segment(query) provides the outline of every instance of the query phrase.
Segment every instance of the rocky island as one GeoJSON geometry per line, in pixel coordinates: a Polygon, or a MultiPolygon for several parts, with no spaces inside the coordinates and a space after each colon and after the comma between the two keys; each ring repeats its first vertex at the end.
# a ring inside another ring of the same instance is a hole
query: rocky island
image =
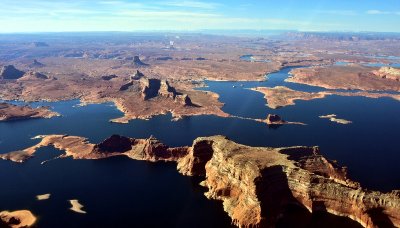
{"type": "Polygon", "coordinates": [[[33,108],[29,106],[25,105],[26,106],[20,106],[7,103],[0,103],[0,121],[4,121],[19,120],[24,119],[45,118],[51,118],[60,115],[57,113],[52,111],[47,107],[43,107],[33,108]]]}
{"type": "Polygon", "coordinates": [[[270,227],[275,225],[280,219],[285,217],[285,208],[293,205],[307,210],[311,213],[320,212],[329,213],[350,218],[358,222],[365,227],[400,226],[400,195],[398,191],[384,193],[363,189],[360,184],[351,180],[347,176],[347,170],[334,162],[328,160],[321,155],[318,147],[309,147],[301,146],[277,148],[265,147],[252,147],[239,144],[232,141],[223,136],[202,137],[195,139],[191,147],[170,147],[153,138],[145,139],[137,139],[114,135],[98,144],[92,144],[82,137],[62,135],[41,136],[41,142],[29,148],[23,150],[1,155],[1,158],[18,162],[22,162],[32,157],[38,148],[46,146],[52,146],[66,152],[59,157],[65,157],[69,156],[75,159],[101,159],[116,156],[126,156],[132,159],[150,161],[167,161],[176,162],[178,171],[184,175],[193,176],[200,176],[205,179],[201,184],[209,190],[204,194],[209,198],[222,201],[225,210],[231,218],[233,223],[239,227],[270,227]]]}

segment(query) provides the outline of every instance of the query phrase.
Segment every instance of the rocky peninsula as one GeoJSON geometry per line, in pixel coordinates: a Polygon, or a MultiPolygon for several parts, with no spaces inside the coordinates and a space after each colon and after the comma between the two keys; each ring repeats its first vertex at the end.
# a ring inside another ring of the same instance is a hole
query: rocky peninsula
{"type": "Polygon", "coordinates": [[[345,92],[333,91],[311,92],[306,92],[293,90],[287,87],[283,86],[277,86],[272,88],[268,87],[260,87],[252,88],[251,90],[263,93],[267,103],[266,105],[271,108],[275,109],[291,105],[295,105],[295,100],[303,100],[307,101],[309,100],[325,98],[327,96],[335,95],[340,96],[359,96],[371,98],[377,98],[388,97],[400,101],[400,94],[380,93],[375,93],[363,91],[355,92],[345,92]]]}
{"type": "Polygon", "coordinates": [[[45,118],[51,118],[60,115],[57,113],[52,111],[47,107],[43,107],[33,108],[29,106],[25,105],[26,106],[20,106],[7,103],[0,103],[0,121],[5,121],[20,120],[24,119],[45,118]]]}
{"type": "Polygon", "coordinates": [[[364,91],[395,91],[400,92],[400,81],[395,79],[399,77],[393,75],[396,71],[393,69],[384,68],[377,71],[376,68],[367,67],[360,65],[350,65],[346,66],[327,66],[295,69],[291,71],[292,76],[285,81],[317,86],[329,89],[363,90],[364,91]],[[396,80],[391,80],[388,78],[393,78],[396,80]]]}
{"type": "Polygon", "coordinates": [[[239,227],[270,227],[277,223],[279,219],[285,216],[285,208],[293,205],[307,210],[311,213],[322,212],[348,217],[358,222],[365,227],[381,227],[385,225],[400,226],[400,196],[399,191],[384,193],[363,189],[360,184],[351,180],[347,176],[347,169],[327,159],[320,154],[318,147],[310,147],[300,146],[279,148],[263,147],[252,147],[239,144],[232,141],[223,136],[201,137],[194,140],[192,146],[184,147],[170,147],[153,138],[143,139],[137,139],[114,135],[98,144],[92,144],[82,137],[62,135],[41,136],[42,140],[38,144],[23,150],[1,155],[1,158],[18,162],[22,162],[34,155],[38,147],[51,146],[66,152],[59,157],[71,156],[75,159],[100,159],[115,156],[126,156],[132,159],[150,161],[167,161],[176,162],[178,171],[184,175],[193,176],[200,176],[205,179],[201,184],[209,190],[204,194],[209,198],[222,201],[225,210],[231,218],[233,223],[239,227]]]}

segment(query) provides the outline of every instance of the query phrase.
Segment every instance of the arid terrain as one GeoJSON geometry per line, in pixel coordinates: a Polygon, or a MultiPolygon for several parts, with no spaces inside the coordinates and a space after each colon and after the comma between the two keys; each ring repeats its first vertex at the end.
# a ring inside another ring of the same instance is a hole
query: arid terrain
{"type": "MultiPolygon", "coordinates": [[[[62,39],[55,35],[49,38],[38,35],[18,41],[4,39],[0,44],[0,64],[2,68],[0,76],[0,99],[7,100],[37,101],[42,100],[51,101],[80,99],[83,104],[113,102],[125,115],[112,121],[125,123],[132,119],[146,119],[152,116],[171,112],[174,119],[185,116],[209,114],[224,117],[230,116],[221,110],[222,104],[218,99],[218,94],[196,90],[205,80],[228,81],[252,81],[265,80],[265,75],[287,66],[313,66],[309,68],[300,68],[292,71],[293,77],[287,81],[319,86],[331,89],[387,90],[399,91],[400,85],[394,68],[390,69],[393,74],[374,68],[357,65],[343,66],[328,66],[338,60],[358,63],[374,61],[361,56],[374,53],[363,53],[363,46],[380,48],[379,53],[395,54],[391,48],[393,43],[380,40],[364,41],[346,41],[333,39],[327,42],[322,38],[317,42],[309,38],[300,39],[292,34],[280,39],[250,38],[242,38],[196,34],[181,35],[151,36],[128,34],[116,40],[113,36],[105,36],[100,41],[96,34],[86,34],[85,39],[80,39],[78,35],[74,36],[68,41],[62,39]],[[157,97],[154,93],[145,100],[143,91],[146,79],[166,80],[176,93],[164,96],[162,90],[157,97]],[[249,60],[241,58],[247,54],[252,54],[249,60]],[[190,98],[191,105],[186,104],[184,100],[190,98]]],[[[271,107],[276,107],[270,99],[271,107]]]]}

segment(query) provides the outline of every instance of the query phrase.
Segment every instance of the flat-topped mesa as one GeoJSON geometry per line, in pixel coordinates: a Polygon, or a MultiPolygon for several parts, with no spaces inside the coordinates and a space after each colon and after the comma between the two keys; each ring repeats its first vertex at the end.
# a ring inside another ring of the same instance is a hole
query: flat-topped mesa
{"type": "Polygon", "coordinates": [[[134,56],[133,63],[136,67],[150,66],[149,65],[149,64],[144,63],[141,61],[139,56],[134,56]]]}
{"type": "Polygon", "coordinates": [[[169,82],[167,80],[153,79],[145,78],[141,78],[140,81],[141,87],[141,91],[143,100],[147,100],[160,96],[162,97],[171,99],[185,106],[189,106],[193,105],[191,100],[189,96],[186,94],[182,94],[176,91],[175,87],[170,86],[169,82]]]}
{"type": "Polygon", "coordinates": [[[265,122],[269,125],[281,125],[286,123],[287,122],[283,120],[279,115],[273,114],[268,114],[266,120],[265,118],[265,122]]]}
{"type": "Polygon", "coordinates": [[[177,161],[177,168],[180,173],[191,176],[202,176],[206,178],[201,184],[209,189],[205,194],[209,198],[223,201],[224,210],[228,213],[234,224],[240,227],[273,227],[282,219],[287,219],[288,208],[299,207],[303,211],[329,213],[350,218],[369,228],[378,227],[400,227],[400,191],[394,191],[390,193],[384,193],[362,189],[359,184],[348,179],[347,170],[328,160],[321,155],[318,147],[310,147],[300,146],[279,148],[263,147],[252,147],[236,143],[223,136],[202,137],[195,139],[191,147],[181,147],[171,148],[152,137],[145,139],[137,139],[114,135],[97,145],[89,143],[85,138],[75,136],[57,135],[42,136],[42,141],[36,145],[21,151],[4,154],[0,154],[0,158],[16,161],[13,157],[26,160],[32,156],[38,148],[51,145],[61,150],[65,150],[65,156],[71,156],[75,159],[97,159],[115,156],[127,156],[131,159],[153,161],[177,161]]]}
{"type": "Polygon", "coordinates": [[[26,73],[17,69],[12,65],[5,65],[7,66],[3,66],[0,71],[0,79],[17,79],[22,77],[22,76],[26,73]]]}
{"type": "Polygon", "coordinates": [[[379,70],[373,71],[373,75],[374,74],[379,77],[394,80],[399,81],[400,79],[400,69],[398,69],[391,67],[381,67],[379,70]]]}

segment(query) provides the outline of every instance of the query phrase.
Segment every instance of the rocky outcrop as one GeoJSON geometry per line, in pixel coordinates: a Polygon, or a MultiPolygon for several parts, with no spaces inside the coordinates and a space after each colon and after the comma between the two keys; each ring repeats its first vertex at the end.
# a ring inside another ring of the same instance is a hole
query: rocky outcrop
{"type": "Polygon", "coordinates": [[[0,227],[20,228],[24,228],[31,227],[36,221],[36,217],[28,210],[20,210],[18,211],[11,211],[13,212],[7,211],[1,211],[0,214],[0,227]]]}
{"type": "Polygon", "coordinates": [[[265,118],[265,122],[269,125],[279,125],[284,124],[287,122],[283,120],[279,115],[273,114],[268,114],[266,120],[265,118]]]}
{"type": "Polygon", "coordinates": [[[142,78],[143,76],[144,78],[144,74],[138,70],[137,70],[135,74],[131,76],[131,79],[134,80],[138,80],[142,78]]]}
{"type": "Polygon", "coordinates": [[[139,56],[134,56],[133,63],[136,67],[140,67],[149,66],[149,64],[147,64],[141,61],[139,56]]]}
{"type": "Polygon", "coordinates": [[[176,95],[175,100],[177,102],[184,106],[193,106],[193,104],[190,98],[187,94],[183,94],[181,95],[176,95]]]}
{"type": "Polygon", "coordinates": [[[132,140],[129,138],[118,135],[112,135],[112,136],[108,138],[94,147],[94,152],[102,153],[125,152],[131,149],[132,147],[132,140]]]}
{"type": "Polygon", "coordinates": [[[373,71],[374,72],[372,73],[381,78],[393,80],[398,81],[400,80],[400,69],[398,69],[391,67],[381,67],[379,70],[373,71]]]}
{"type": "MultiPolygon", "coordinates": [[[[191,176],[201,176],[206,178],[201,184],[209,190],[205,194],[208,198],[222,200],[224,209],[232,219],[233,223],[240,227],[274,227],[279,221],[287,216],[287,207],[298,207],[313,213],[329,213],[350,218],[358,222],[365,227],[400,227],[400,194],[398,190],[388,193],[365,190],[360,185],[347,177],[347,169],[339,166],[334,162],[329,161],[320,154],[318,147],[308,147],[300,146],[279,148],[261,147],[252,147],[238,144],[222,136],[205,137],[197,138],[191,147],[181,147],[171,148],[152,137],[148,139],[134,139],[115,135],[96,145],[87,142],[85,138],[75,136],[55,135],[43,136],[40,143],[23,151],[26,159],[32,156],[38,148],[51,145],[61,150],[65,150],[65,156],[71,156],[76,159],[97,159],[115,156],[127,156],[133,159],[152,161],[175,161],[180,173],[191,176]]],[[[12,159],[13,154],[0,154],[3,159],[12,159]]]]}
{"type": "Polygon", "coordinates": [[[0,71],[0,79],[17,79],[22,77],[22,76],[26,73],[17,69],[12,65],[6,65],[8,66],[3,66],[0,71]]]}
{"type": "Polygon", "coordinates": [[[176,91],[175,87],[170,86],[169,81],[165,80],[142,78],[140,82],[141,82],[141,88],[142,98],[145,100],[160,96],[162,97],[171,99],[178,103],[183,105],[184,106],[192,106],[193,104],[190,98],[187,94],[182,94],[176,91]]]}
{"type": "Polygon", "coordinates": [[[33,61],[29,66],[31,68],[40,68],[45,66],[46,65],[40,62],[35,59],[33,61]]]}
{"type": "Polygon", "coordinates": [[[178,94],[176,90],[172,87],[170,86],[168,81],[166,80],[161,80],[160,83],[160,88],[158,92],[159,95],[169,98],[175,99],[176,95],[178,94]]]}

